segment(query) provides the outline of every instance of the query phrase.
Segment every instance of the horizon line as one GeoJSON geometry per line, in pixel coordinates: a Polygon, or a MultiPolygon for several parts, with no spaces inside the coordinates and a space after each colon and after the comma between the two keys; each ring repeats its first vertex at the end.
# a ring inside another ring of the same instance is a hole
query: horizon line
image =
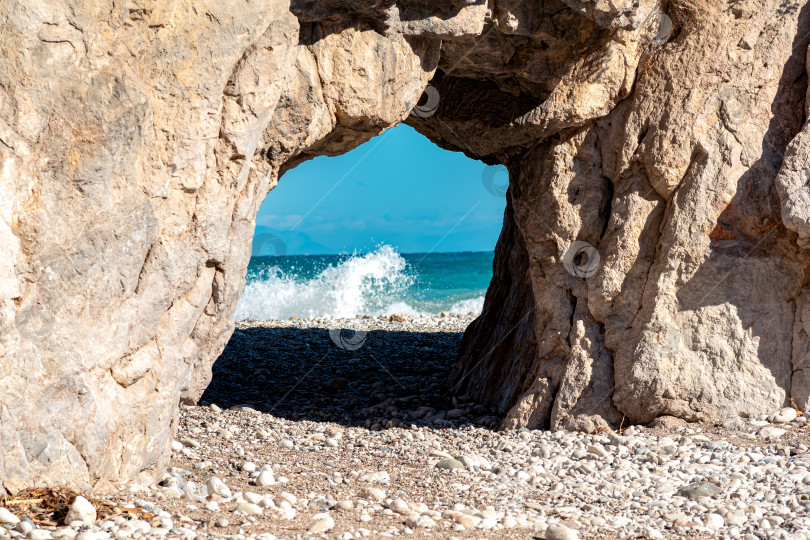
{"type": "MultiPolygon", "coordinates": [[[[268,258],[303,256],[342,256],[365,255],[373,252],[374,250],[371,251],[340,252],[326,253],[289,253],[282,255],[277,255],[273,254],[269,255],[257,255],[251,254],[250,259],[263,257],[268,258]]],[[[430,255],[453,254],[463,254],[468,253],[473,254],[486,253],[490,253],[494,255],[494,249],[492,250],[483,250],[479,251],[465,250],[458,251],[408,252],[396,252],[402,255],[430,255]]]]}

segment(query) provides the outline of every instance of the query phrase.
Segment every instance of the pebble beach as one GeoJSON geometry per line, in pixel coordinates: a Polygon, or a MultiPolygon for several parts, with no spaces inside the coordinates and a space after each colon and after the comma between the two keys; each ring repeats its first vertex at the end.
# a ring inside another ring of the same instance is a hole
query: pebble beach
{"type": "Polygon", "coordinates": [[[628,426],[618,431],[592,434],[530,430],[498,432],[499,417],[467,396],[454,394],[446,385],[463,332],[475,316],[448,314],[431,317],[371,317],[241,322],[225,352],[214,367],[213,381],[198,405],[182,406],[168,473],[155,485],[125,485],[111,495],[75,499],[63,523],[48,525],[31,521],[12,503],[0,509],[0,538],[104,540],[111,538],[159,538],[257,540],[288,538],[542,538],[553,540],[584,538],[810,538],[810,438],[804,414],[789,407],[758,418],[733,418],[720,425],[690,424],[665,416],[649,426],[628,426]],[[118,510],[108,517],[95,512],[100,503],[118,510]]]}

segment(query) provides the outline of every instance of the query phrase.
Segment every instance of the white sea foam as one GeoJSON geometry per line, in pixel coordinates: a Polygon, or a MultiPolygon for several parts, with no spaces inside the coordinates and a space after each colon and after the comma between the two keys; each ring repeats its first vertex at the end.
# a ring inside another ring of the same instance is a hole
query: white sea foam
{"type": "Polygon", "coordinates": [[[485,300],[484,296],[480,296],[480,297],[463,300],[453,304],[449,311],[457,313],[466,314],[470,312],[479,313],[483,310],[484,300],[485,300]]]}
{"type": "Polygon", "coordinates": [[[336,265],[330,265],[313,279],[305,280],[294,274],[284,274],[277,268],[269,269],[264,277],[246,285],[235,314],[235,320],[254,319],[279,319],[292,317],[326,316],[336,318],[349,318],[361,314],[378,312],[390,303],[390,299],[405,294],[413,279],[406,271],[407,264],[404,258],[389,246],[383,246],[366,255],[354,255],[336,265]]]}
{"type": "Polygon", "coordinates": [[[260,276],[254,276],[249,280],[239,301],[234,318],[238,320],[252,319],[265,320],[324,316],[332,318],[351,318],[357,315],[405,313],[413,316],[438,314],[443,311],[459,313],[480,312],[483,306],[484,296],[454,301],[448,298],[444,301],[412,298],[412,287],[416,282],[413,272],[404,257],[389,246],[381,246],[375,251],[361,255],[355,254],[336,264],[329,265],[316,275],[305,278],[292,269],[283,270],[278,267],[266,268],[260,276]]]}

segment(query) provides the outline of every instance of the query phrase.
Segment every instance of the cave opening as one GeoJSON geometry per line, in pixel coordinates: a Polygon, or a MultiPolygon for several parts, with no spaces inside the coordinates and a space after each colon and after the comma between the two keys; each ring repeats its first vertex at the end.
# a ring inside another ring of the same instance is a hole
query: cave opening
{"type": "Polygon", "coordinates": [[[430,425],[469,423],[494,427],[495,415],[465,396],[450,396],[445,385],[454,366],[464,330],[481,311],[492,274],[493,255],[505,211],[508,174],[504,166],[489,166],[458,153],[442,149],[404,123],[385,132],[344,155],[312,159],[285,173],[258,212],[246,284],[234,316],[236,331],[213,369],[213,379],[201,401],[227,407],[244,406],[286,418],[336,422],[376,429],[411,423],[430,425]]]}

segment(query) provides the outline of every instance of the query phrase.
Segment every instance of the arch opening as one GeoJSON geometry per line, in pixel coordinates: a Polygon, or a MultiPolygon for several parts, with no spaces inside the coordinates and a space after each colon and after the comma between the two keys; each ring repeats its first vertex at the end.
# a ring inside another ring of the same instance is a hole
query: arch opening
{"type": "Polygon", "coordinates": [[[270,193],[258,213],[246,283],[235,312],[236,331],[213,369],[213,378],[201,401],[227,407],[242,405],[290,419],[326,420],[374,429],[412,423],[427,425],[470,424],[493,427],[498,423],[492,411],[473,402],[469,396],[452,396],[447,383],[455,365],[464,329],[480,314],[492,275],[494,250],[503,222],[509,174],[504,166],[487,165],[456,152],[442,149],[408,126],[401,123],[344,155],[309,160],[286,172],[270,193]],[[397,403],[397,414],[374,414],[375,403],[397,403]],[[446,419],[447,410],[455,410],[456,418],[446,419]]]}

